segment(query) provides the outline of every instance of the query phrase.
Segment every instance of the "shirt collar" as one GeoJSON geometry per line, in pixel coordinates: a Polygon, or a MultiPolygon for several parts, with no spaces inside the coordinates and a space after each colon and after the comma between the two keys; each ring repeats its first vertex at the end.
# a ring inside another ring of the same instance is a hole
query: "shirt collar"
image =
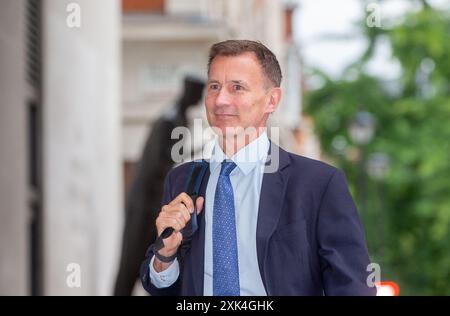
{"type": "MultiPolygon", "coordinates": [[[[231,157],[231,159],[243,173],[245,175],[251,172],[253,168],[266,162],[267,157],[270,144],[268,137],[266,132],[264,131],[259,137],[241,149],[231,157]]],[[[217,167],[218,168],[223,160],[227,159],[227,157],[220,146],[217,138],[216,138],[210,162],[210,169],[213,173],[217,167]]]]}

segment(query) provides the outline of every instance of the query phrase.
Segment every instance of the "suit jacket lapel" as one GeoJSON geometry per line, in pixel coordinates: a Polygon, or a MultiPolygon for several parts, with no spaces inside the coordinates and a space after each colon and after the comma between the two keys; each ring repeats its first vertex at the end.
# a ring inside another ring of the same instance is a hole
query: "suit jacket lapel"
{"type": "MultiPolygon", "coordinates": [[[[256,239],[257,249],[258,263],[263,283],[266,289],[267,294],[269,295],[265,277],[264,266],[267,250],[267,244],[269,239],[274,232],[278,223],[281,212],[289,176],[288,170],[289,162],[289,157],[287,153],[276,145],[271,142],[271,146],[269,150],[268,163],[276,163],[277,159],[280,167],[274,172],[264,174],[261,190],[258,214],[256,239]]],[[[266,164],[266,170],[268,170],[267,162],[266,164]]]]}

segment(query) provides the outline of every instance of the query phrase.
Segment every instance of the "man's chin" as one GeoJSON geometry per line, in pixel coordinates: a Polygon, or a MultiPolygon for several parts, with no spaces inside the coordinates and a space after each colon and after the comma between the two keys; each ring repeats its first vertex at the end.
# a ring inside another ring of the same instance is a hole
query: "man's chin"
{"type": "Polygon", "coordinates": [[[230,126],[218,125],[220,126],[216,126],[212,127],[215,134],[222,138],[225,137],[229,139],[241,136],[249,138],[248,137],[252,138],[258,135],[258,129],[254,127],[247,127],[247,128],[240,126],[230,126]]]}
{"type": "Polygon", "coordinates": [[[217,126],[212,127],[214,131],[218,136],[222,137],[226,136],[227,137],[232,137],[238,135],[244,131],[244,127],[234,126],[217,125],[217,126]]]}

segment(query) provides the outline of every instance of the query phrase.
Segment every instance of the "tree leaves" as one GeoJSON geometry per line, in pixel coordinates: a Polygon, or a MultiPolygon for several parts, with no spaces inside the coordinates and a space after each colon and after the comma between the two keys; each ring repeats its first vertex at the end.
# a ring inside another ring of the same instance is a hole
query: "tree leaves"
{"type": "Polygon", "coordinates": [[[357,204],[367,206],[360,210],[365,226],[370,252],[373,260],[382,264],[382,278],[399,282],[403,294],[450,294],[450,203],[450,19],[449,14],[431,7],[425,7],[421,10],[405,14],[404,22],[400,24],[390,23],[391,29],[373,29],[366,26],[361,29],[368,41],[367,51],[347,70],[352,72],[351,80],[344,75],[342,79],[333,81],[326,74],[318,72],[315,76],[321,76],[325,85],[307,94],[305,112],[314,118],[316,131],[320,139],[324,153],[346,172],[352,190],[355,194],[357,204]],[[402,76],[398,82],[386,82],[384,78],[371,76],[364,71],[364,66],[372,57],[379,36],[387,36],[392,46],[393,58],[398,60],[402,68],[402,76]],[[348,136],[348,124],[359,110],[369,111],[376,117],[377,125],[374,140],[365,148],[358,148],[348,136]],[[365,162],[357,160],[374,152],[385,152],[390,158],[390,168],[384,181],[370,179],[365,169],[365,162]],[[361,174],[367,183],[367,194],[361,194],[361,174]],[[388,88],[393,84],[400,87],[399,94],[393,95],[388,88]]]}

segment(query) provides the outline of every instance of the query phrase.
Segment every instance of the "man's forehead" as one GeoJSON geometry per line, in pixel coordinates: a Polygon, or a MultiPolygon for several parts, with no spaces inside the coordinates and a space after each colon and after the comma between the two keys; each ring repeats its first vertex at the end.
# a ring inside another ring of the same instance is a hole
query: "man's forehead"
{"type": "Polygon", "coordinates": [[[233,56],[217,56],[211,64],[210,70],[208,74],[208,81],[221,80],[220,76],[224,74],[230,75],[229,81],[244,81],[249,80],[249,76],[255,75],[259,76],[262,71],[262,68],[259,63],[254,53],[244,53],[239,55],[233,56]],[[230,65],[230,63],[237,63],[234,65],[230,65]]]}
{"type": "Polygon", "coordinates": [[[245,52],[237,55],[219,55],[214,58],[211,64],[212,67],[215,63],[216,65],[218,61],[234,61],[239,62],[248,63],[251,61],[259,66],[260,66],[260,64],[256,55],[254,52],[245,52]]]}

